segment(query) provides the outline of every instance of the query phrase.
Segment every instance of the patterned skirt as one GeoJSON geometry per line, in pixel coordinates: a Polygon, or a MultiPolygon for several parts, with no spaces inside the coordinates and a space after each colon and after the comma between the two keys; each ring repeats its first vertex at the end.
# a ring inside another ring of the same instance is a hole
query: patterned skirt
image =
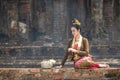
{"type": "Polygon", "coordinates": [[[92,61],[92,58],[90,57],[83,57],[79,59],[74,61],[74,67],[75,69],[84,68],[92,69],[93,68],[99,68],[99,63],[92,61]]]}

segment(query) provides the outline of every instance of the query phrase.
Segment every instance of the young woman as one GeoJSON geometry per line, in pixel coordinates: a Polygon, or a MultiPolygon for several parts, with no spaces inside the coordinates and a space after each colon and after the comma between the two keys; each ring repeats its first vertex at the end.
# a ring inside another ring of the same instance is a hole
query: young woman
{"type": "Polygon", "coordinates": [[[100,68],[104,67],[104,68],[109,66],[107,65],[99,64],[99,63],[92,61],[92,58],[89,51],[89,44],[88,39],[82,36],[80,32],[81,32],[80,23],[77,19],[75,19],[71,22],[73,22],[73,24],[71,28],[71,30],[73,37],[71,40],[69,40],[67,49],[64,57],[60,66],[58,67],[63,67],[65,63],[67,58],[73,61],[74,61],[74,68],[78,69],[79,68],[100,68]]]}

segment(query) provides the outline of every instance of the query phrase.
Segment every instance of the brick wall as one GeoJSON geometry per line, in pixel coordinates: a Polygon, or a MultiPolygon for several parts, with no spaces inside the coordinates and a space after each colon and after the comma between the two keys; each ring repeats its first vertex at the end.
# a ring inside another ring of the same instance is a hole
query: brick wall
{"type": "Polygon", "coordinates": [[[0,79],[3,80],[119,80],[120,76],[120,69],[115,68],[103,69],[105,68],[101,69],[103,68],[99,69],[76,69],[76,70],[72,68],[68,68],[56,69],[52,68],[54,69],[49,69],[33,68],[0,68],[0,79]]]}

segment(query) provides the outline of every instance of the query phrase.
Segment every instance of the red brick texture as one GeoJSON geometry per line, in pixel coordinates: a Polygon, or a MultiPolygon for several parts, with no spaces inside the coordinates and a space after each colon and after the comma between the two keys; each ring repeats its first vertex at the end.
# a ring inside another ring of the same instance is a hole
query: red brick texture
{"type": "Polygon", "coordinates": [[[119,80],[120,78],[120,68],[110,68],[104,69],[106,68],[92,69],[76,69],[76,70],[73,68],[69,68],[53,69],[55,68],[49,69],[33,68],[0,68],[0,80],[119,80]]]}

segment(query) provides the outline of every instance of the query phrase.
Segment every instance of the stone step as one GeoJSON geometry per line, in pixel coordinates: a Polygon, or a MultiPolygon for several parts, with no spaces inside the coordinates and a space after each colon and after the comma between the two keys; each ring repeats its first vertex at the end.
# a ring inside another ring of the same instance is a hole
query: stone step
{"type": "MultiPolygon", "coordinates": [[[[40,60],[36,59],[38,60],[34,60],[28,59],[30,60],[26,59],[22,59],[24,60],[0,60],[0,67],[2,68],[3,67],[8,68],[12,67],[10,68],[39,68],[40,66],[40,62],[43,60],[38,59],[40,60]]],[[[94,59],[95,62],[98,62],[104,64],[108,64],[111,66],[109,67],[114,67],[119,68],[120,66],[120,59],[111,59],[113,58],[108,59],[104,58],[106,59],[94,59]]],[[[66,61],[65,66],[66,67],[73,67],[73,62],[71,61],[66,61]]],[[[61,59],[56,59],[55,58],[56,62],[55,66],[58,65],[62,64],[61,63],[61,59]]]]}

